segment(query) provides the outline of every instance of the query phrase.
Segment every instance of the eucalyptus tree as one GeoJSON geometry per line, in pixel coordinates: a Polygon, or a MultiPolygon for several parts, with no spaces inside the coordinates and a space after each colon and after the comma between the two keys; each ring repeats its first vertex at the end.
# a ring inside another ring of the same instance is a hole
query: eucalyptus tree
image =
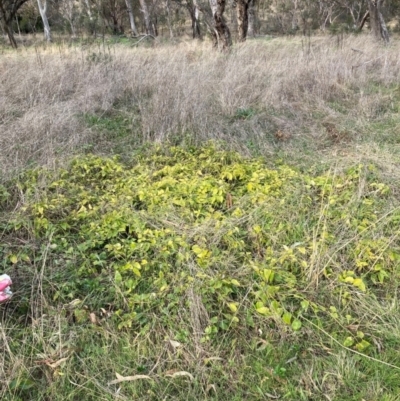
{"type": "Polygon", "coordinates": [[[13,27],[13,23],[15,20],[18,11],[25,3],[30,0],[0,0],[0,23],[4,31],[7,35],[9,39],[10,43],[13,48],[17,48],[18,46],[14,36],[13,27]]]}
{"type": "Polygon", "coordinates": [[[47,16],[48,5],[48,1],[46,0],[37,0],[38,7],[41,18],[43,23],[44,31],[44,35],[45,39],[47,42],[51,42],[51,31],[47,16]]]}
{"type": "Polygon", "coordinates": [[[198,6],[194,0],[187,0],[185,3],[187,9],[189,13],[191,20],[192,35],[193,39],[197,39],[195,38],[201,39],[201,35],[200,20],[199,21],[200,15],[200,11],[198,6]]]}
{"type": "Polygon", "coordinates": [[[132,36],[138,36],[138,32],[136,26],[134,18],[133,8],[132,5],[131,0],[125,0],[130,22],[131,32],[132,36]]]}
{"type": "Polygon", "coordinates": [[[155,36],[156,34],[154,27],[154,24],[152,20],[148,5],[146,1],[147,0],[139,0],[140,5],[144,20],[145,26],[146,34],[149,35],[155,36]]]}
{"type": "Polygon", "coordinates": [[[370,25],[372,34],[378,39],[383,39],[385,43],[389,43],[389,35],[387,27],[382,14],[382,7],[385,0],[368,0],[369,15],[370,25]]]}
{"type": "Polygon", "coordinates": [[[237,21],[238,37],[238,41],[241,42],[245,41],[247,36],[248,27],[249,19],[249,12],[250,0],[236,0],[235,4],[237,21]]]}
{"type": "Polygon", "coordinates": [[[232,44],[231,36],[230,31],[223,14],[225,10],[226,2],[225,0],[209,0],[210,5],[212,14],[213,21],[214,37],[214,45],[218,47],[220,50],[224,50],[231,46],[232,44]]]}

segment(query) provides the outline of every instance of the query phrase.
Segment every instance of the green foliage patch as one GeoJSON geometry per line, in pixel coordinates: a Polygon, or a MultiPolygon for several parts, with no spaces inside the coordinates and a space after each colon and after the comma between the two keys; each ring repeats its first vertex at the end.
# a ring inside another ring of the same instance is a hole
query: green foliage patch
{"type": "MultiPolygon", "coordinates": [[[[26,173],[19,185],[26,202],[6,229],[30,241],[27,247],[3,246],[3,265],[7,268],[17,263],[29,267],[43,262],[49,267],[48,290],[54,301],[70,302],[79,298],[91,310],[107,309],[119,330],[129,329],[145,335],[156,323],[161,327],[173,328],[175,339],[184,343],[192,336],[183,322],[195,306],[202,316],[200,339],[202,343],[213,342],[220,333],[235,332],[239,327],[251,330],[264,325],[281,333],[302,333],[306,326],[315,330],[322,329],[346,347],[365,353],[373,346],[374,333],[364,333],[362,329],[369,317],[353,308],[363,297],[378,297],[384,286],[389,287],[398,279],[400,258],[399,231],[400,212],[385,209],[390,188],[376,179],[373,166],[365,167],[359,165],[342,172],[328,171],[322,174],[303,173],[278,162],[272,169],[261,159],[245,159],[238,154],[219,150],[212,145],[200,148],[184,149],[178,147],[154,150],[125,164],[114,158],[87,156],[74,159],[67,169],[56,171],[37,170],[26,173]]],[[[75,318],[79,323],[81,311],[77,310],[75,318]]]]}

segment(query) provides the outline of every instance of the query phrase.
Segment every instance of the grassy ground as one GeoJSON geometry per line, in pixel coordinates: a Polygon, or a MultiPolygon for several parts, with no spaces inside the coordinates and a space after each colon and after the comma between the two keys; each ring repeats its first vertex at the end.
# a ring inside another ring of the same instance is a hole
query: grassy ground
{"type": "Polygon", "coordinates": [[[98,43],[21,48],[18,52],[4,51],[1,61],[0,110],[0,239],[1,270],[13,276],[15,296],[9,304],[1,306],[0,397],[5,400],[145,399],[150,400],[244,399],[327,400],[399,400],[400,334],[398,288],[400,270],[399,215],[399,46],[395,39],[387,48],[361,37],[330,38],[258,39],[236,47],[228,54],[213,53],[208,43],[187,42],[138,46],[98,43]],[[214,139],[217,149],[203,144],[214,139]]]}

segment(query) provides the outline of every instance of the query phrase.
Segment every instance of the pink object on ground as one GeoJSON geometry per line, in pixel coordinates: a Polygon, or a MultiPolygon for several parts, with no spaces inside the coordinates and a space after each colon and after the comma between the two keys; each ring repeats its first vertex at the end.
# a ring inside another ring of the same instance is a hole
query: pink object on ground
{"type": "Polygon", "coordinates": [[[12,280],[11,279],[8,275],[4,274],[0,276],[0,303],[5,302],[11,298],[12,297],[12,293],[10,289],[10,285],[12,284],[12,280]]]}

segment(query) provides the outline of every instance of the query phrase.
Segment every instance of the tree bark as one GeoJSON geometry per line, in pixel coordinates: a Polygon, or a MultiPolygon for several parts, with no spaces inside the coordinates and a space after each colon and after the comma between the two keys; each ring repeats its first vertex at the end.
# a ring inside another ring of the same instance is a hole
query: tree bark
{"type": "Polygon", "coordinates": [[[213,38],[213,42],[214,46],[218,46],[218,38],[216,33],[214,19],[209,0],[193,0],[193,4],[196,10],[196,17],[199,30],[200,33],[199,17],[199,13],[202,13],[206,27],[207,31],[211,34],[213,38]]]}
{"type": "Polygon", "coordinates": [[[389,43],[389,36],[388,32],[381,10],[382,5],[384,0],[368,0],[369,12],[369,16],[371,31],[374,36],[378,39],[383,39],[385,43],[389,43]]]}
{"type": "Polygon", "coordinates": [[[379,21],[381,36],[385,43],[388,44],[390,40],[389,35],[389,33],[385,22],[383,16],[381,12],[379,12],[379,21]]]}
{"type": "Polygon", "coordinates": [[[225,0],[209,0],[210,5],[214,24],[214,46],[218,47],[220,50],[224,50],[231,46],[232,43],[230,31],[227,25],[223,16],[225,9],[225,0]]]}
{"type": "Polygon", "coordinates": [[[138,32],[135,24],[133,10],[131,0],[125,0],[128,12],[130,23],[132,35],[138,36],[138,32]]]}
{"type": "Polygon", "coordinates": [[[43,22],[44,30],[44,35],[45,39],[47,42],[51,42],[51,31],[48,20],[47,15],[47,4],[48,6],[47,0],[44,0],[44,2],[42,5],[42,0],[37,0],[39,11],[40,14],[43,22]]]}
{"type": "Polygon", "coordinates": [[[237,16],[238,39],[239,42],[243,42],[246,40],[248,28],[248,17],[249,1],[247,0],[237,0],[236,10],[237,16]]]}
{"type": "Polygon", "coordinates": [[[148,9],[146,2],[146,0],[139,0],[141,8],[142,14],[143,12],[144,20],[145,24],[146,34],[154,36],[154,30],[153,26],[148,9]]]}
{"type": "Polygon", "coordinates": [[[12,21],[9,25],[2,17],[2,26],[9,39],[11,45],[15,50],[18,46],[17,43],[15,39],[13,30],[12,29],[12,21]]]}
{"type": "Polygon", "coordinates": [[[201,39],[201,34],[199,16],[199,9],[196,7],[198,6],[194,6],[194,11],[192,21],[192,26],[193,36],[194,40],[196,38],[201,39]]]}
{"type": "Polygon", "coordinates": [[[256,0],[249,0],[248,11],[248,23],[247,36],[250,37],[255,37],[255,33],[256,15],[256,0]]]}
{"type": "Polygon", "coordinates": [[[199,13],[200,13],[199,9],[195,3],[190,0],[186,2],[186,7],[190,15],[191,19],[192,35],[193,39],[197,38],[201,39],[201,34],[199,20],[199,13]]]}

